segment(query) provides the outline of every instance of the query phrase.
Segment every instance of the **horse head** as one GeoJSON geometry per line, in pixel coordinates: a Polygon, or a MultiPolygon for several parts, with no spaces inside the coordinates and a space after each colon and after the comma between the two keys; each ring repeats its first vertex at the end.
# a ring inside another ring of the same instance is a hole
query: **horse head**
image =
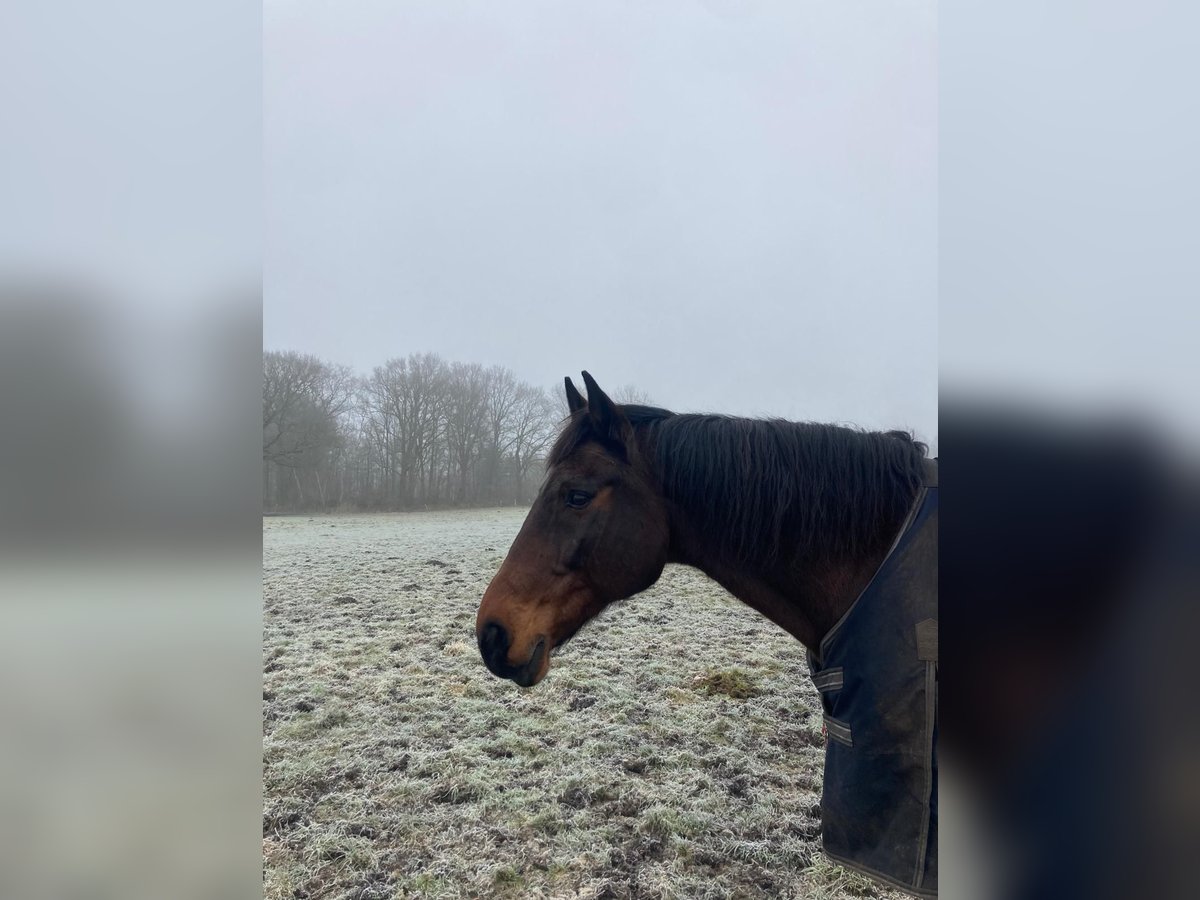
{"type": "Polygon", "coordinates": [[[658,580],[667,560],[669,537],[667,505],[648,459],[641,453],[628,418],[585,371],[586,401],[568,377],[564,382],[571,417],[551,452],[544,482],[507,556],[485,592],[477,616],[476,631],[480,652],[489,670],[526,688],[539,682],[549,670],[550,651],[564,643],[609,604],[642,591],[658,580]]]}

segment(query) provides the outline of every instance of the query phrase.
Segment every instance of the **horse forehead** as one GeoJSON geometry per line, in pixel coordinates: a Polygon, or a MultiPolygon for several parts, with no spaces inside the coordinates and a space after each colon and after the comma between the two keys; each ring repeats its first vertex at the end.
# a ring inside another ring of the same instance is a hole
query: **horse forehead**
{"type": "Polygon", "coordinates": [[[618,463],[600,445],[590,441],[578,448],[555,467],[557,472],[567,476],[574,475],[584,475],[610,471],[618,467],[618,463]]]}

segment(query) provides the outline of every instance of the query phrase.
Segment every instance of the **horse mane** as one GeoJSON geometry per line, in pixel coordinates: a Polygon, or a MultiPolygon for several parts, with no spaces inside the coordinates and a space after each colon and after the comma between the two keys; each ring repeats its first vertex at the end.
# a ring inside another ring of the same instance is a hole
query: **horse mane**
{"type": "MultiPolygon", "coordinates": [[[[627,405],[619,407],[632,425],[636,439],[660,479],[664,495],[677,505],[729,560],[768,567],[787,557],[813,563],[852,559],[886,547],[913,502],[922,479],[927,447],[904,431],[873,432],[837,425],[704,414],[677,414],[655,407],[627,405]]],[[[548,468],[592,438],[587,415],[578,415],[569,420],[549,456],[548,468]]]]}

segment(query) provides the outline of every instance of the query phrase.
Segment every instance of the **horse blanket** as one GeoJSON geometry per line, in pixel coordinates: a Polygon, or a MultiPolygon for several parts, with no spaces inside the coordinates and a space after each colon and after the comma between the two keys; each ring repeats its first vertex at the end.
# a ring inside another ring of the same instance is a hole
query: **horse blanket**
{"type": "Polygon", "coordinates": [[[891,550],[855,603],[822,640],[818,654],[809,653],[809,668],[822,700],[826,735],[826,754],[822,802],[822,840],[825,853],[838,862],[920,897],[937,896],[937,732],[938,498],[936,461],[928,461],[924,483],[891,550]]]}

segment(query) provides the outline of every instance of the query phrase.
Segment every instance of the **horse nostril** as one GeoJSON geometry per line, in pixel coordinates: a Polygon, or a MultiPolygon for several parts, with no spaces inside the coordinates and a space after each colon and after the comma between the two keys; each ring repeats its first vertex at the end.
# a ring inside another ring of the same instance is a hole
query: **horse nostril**
{"type": "Polygon", "coordinates": [[[507,656],[510,644],[509,636],[505,628],[497,622],[490,621],[483,626],[479,636],[479,647],[486,661],[502,662],[507,656]]]}

